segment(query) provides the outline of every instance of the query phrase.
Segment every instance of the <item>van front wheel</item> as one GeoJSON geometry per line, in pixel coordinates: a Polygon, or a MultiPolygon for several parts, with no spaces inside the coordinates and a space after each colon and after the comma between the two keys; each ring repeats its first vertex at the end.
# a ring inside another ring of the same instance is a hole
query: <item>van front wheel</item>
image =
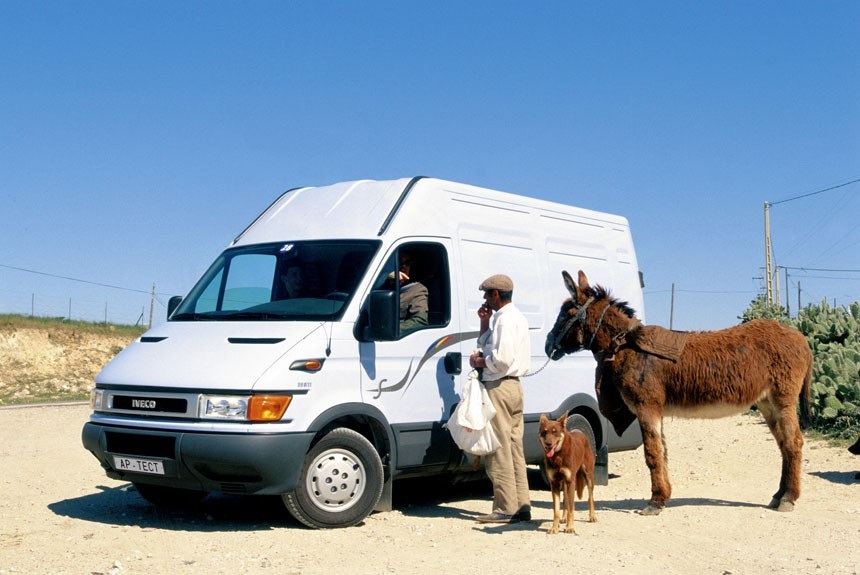
{"type": "Polygon", "coordinates": [[[381,496],[383,485],[383,466],[379,455],[373,446],[364,436],[348,428],[337,428],[327,434],[311,448],[305,457],[297,486],[293,491],[281,495],[287,509],[298,521],[312,528],[333,528],[353,526],[365,519],[374,509],[381,496]]]}

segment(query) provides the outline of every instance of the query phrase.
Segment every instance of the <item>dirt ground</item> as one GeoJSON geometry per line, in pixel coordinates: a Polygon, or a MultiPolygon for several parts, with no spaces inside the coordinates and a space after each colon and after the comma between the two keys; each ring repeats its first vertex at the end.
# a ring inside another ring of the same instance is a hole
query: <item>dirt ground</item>
{"type": "Polygon", "coordinates": [[[90,411],[85,405],[56,405],[0,409],[0,574],[206,574],[271,573],[303,575],[414,573],[475,574],[498,568],[507,573],[585,572],[736,575],[773,573],[856,574],[860,571],[860,481],[855,480],[860,460],[845,450],[807,439],[804,451],[803,493],[793,513],[778,513],[765,507],[777,486],[780,466],[778,451],[765,426],[754,416],[740,416],[719,420],[666,420],[673,498],[661,516],[647,517],[636,514],[650,492],[641,449],[610,455],[610,485],[595,488],[598,523],[586,523],[585,503],[576,502],[576,535],[545,533],[552,519],[551,498],[536,469],[531,473],[533,522],[488,527],[475,522],[474,516],[490,511],[491,492],[486,481],[451,487],[436,481],[395,482],[395,511],[371,515],[363,524],[352,528],[323,531],[306,529],[288,515],[278,497],[230,497],[210,495],[198,509],[159,511],[142,500],[130,484],[108,479],[92,456],[81,447],[80,430],[90,411]]]}

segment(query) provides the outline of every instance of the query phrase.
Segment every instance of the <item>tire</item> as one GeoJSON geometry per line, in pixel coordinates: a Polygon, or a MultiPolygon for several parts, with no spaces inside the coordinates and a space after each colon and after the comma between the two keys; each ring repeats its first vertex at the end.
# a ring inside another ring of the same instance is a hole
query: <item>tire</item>
{"type": "Polygon", "coordinates": [[[207,492],[194,490],[141,483],[133,483],[140,496],[144,499],[157,507],[170,508],[183,508],[192,507],[200,502],[207,496],[207,492]]]}
{"type": "MultiPolygon", "coordinates": [[[[589,422],[583,415],[577,414],[573,414],[568,417],[565,428],[569,431],[581,431],[587,438],[593,454],[597,457],[596,443],[593,431],[589,422]]],[[[546,486],[549,487],[549,481],[545,467],[545,460],[542,460],[540,466],[541,475],[546,486]]]]}
{"type": "Polygon", "coordinates": [[[348,428],[337,428],[327,434],[311,448],[305,457],[296,490],[282,494],[282,499],[289,513],[304,525],[313,528],[337,528],[353,526],[364,520],[374,509],[382,494],[384,475],[381,459],[375,448],[364,436],[348,428]]]}
{"type": "Polygon", "coordinates": [[[568,431],[579,431],[585,434],[592,451],[596,458],[597,453],[596,448],[596,442],[594,434],[590,424],[584,416],[579,414],[574,414],[568,417],[566,428],[567,427],[568,431]]]}

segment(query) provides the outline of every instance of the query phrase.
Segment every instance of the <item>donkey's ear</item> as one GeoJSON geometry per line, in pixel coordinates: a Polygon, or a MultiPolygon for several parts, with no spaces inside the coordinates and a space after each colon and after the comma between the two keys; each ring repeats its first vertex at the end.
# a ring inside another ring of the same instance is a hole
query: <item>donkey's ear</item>
{"type": "Polygon", "coordinates": [[[577,286],[573,279],[567,271],[562,271],[562,275],[565,286],[573,299],[577,302],[577,286]]]}
{"type": "Polygon", "coordinates": [[[585,274],[581,269],[578,273],[578,277],[579,283],[578,288],[582,293],[586,293],[590,290],[590,286],[587,278],[585,274]]]}

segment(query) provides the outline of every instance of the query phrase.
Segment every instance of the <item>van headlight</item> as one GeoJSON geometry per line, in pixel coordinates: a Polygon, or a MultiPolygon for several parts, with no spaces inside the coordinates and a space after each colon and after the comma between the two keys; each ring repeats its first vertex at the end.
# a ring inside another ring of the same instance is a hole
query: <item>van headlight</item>
{"type": "Polygon", "coordinates": [[[203,395],[200,399],[198,410],[200,419],[211,419],[235,421],[245,421],[268,422],[281,420],[292,399],[291,395],[259,395],[241,396],[203,395]]]}

